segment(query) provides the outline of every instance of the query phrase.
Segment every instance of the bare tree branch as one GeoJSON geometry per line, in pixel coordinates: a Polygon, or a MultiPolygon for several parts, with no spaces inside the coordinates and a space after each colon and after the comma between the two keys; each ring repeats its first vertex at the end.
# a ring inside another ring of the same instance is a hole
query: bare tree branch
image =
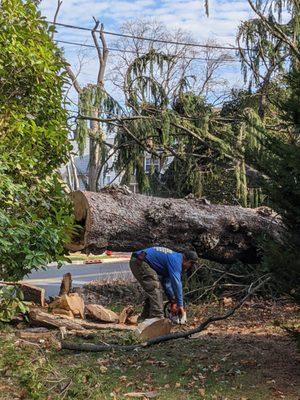
{"type": "MultiPolygon", "coordinates": [[[[60,8],[63,2],[63,0],[58,0],[57,3],[57,7],[54,15],[53,22],[53,27],[54,27],[56,22],[57,22],[58,15],[60,10],[60,8]]],[[[55,33],[55,31],[53,31],[51,36],[53,40],[55,33]]]]}
{"type": "Polygon", "coordinates": [[[100,22],[94,18],[95,24],[95,25],[92,31],[92,35],[95,46],[97,51],[99,63],[99,68],[97,81],[97,85],[101,86],[102,88],[104,85],[104,78],[106,67],[109,51],[107,45],[105,36],[104,31],[104,26],[102,23],[101,25],[99,34],[102,46],[102,49],[101,49],[97,36],[98,29],[100,22]]]}
{"type": "Polygon", "coordinates": [[[96,352],[116,350],[133,350],[137,349],[146,348],[154,345],[172,340],[191,337],[191,336],[204,330],[212,323],[229,318],[231,316],[239,309],[240,309],[248,298],[264,286],[271,278],[267,277],[265,280],[261,281],[254,287],[255,282],[250,285],[248,289],[247,294],[231,309],[226,313],[222,315],[212,316],[208,318],[204,321],[197,327],[193,329],[187,331],[183,331],[157,337],[158,338],[151,339],[145,342],[131,345],[121,345],[113,344],[99,345],[88,343],[78,344],[78,343],[63,341],[62,344],[62,349],[66,349],[78,351],[83,351],[96,352]]]}
{"type": "Polygon", "coordinates": [[[77,77],[68,63],[64,60],[66,63],[65,67],[68,74],[71,80],[72,84],[79,95],[82,91],[82,89],[78,81],[77,77]]]}

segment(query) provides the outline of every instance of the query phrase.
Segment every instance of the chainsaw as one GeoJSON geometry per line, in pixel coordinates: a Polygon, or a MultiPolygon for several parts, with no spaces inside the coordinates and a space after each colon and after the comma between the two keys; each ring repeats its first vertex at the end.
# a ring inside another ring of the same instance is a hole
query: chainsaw
{"type": "Polygon", "coordinates": [[[171,301],[167,301],[164,305],[164,314],[165,318],[168,318],[172,323],[177,324],[181,324],[179,325],[185,324],[187,323],[187,319],[186,312],[183,313],[185,314],[181,316],[175,315],[177,314],[172,313],[171,306],[171,301]]]}

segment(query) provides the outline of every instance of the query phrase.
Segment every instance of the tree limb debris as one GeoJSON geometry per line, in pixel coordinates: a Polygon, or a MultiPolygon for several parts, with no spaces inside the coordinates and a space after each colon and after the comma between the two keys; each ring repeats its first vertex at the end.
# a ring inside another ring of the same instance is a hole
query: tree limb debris
{"type": "Polygon", "coordinates": [[[226,313],[222,315],[211,316],[204,321],[197,327],[193,329],[186,331],[182,331],[161,336],[155,338],[147,341],[143,343],[139,343],[131,345],[124,345],[112,344],[98,345],[90,343],[86,343],[80,344],[68,341],[62,341],[61,348],[64,349],[79,351],[98,352],[105,351],[118,350],[122,350],[127,351],[140,349],[152,346],[161,343],[177,339],[188,338],[195,334],[200,332],[206,329],[211,323],[229,318],[231,316],[242,306],[249,297],[263,287],[271,278],[267,277],[265,280],[261,281],[253,288],[255,282],[250,285],[248,289],[247,293],[236,305],[226,313]]]}

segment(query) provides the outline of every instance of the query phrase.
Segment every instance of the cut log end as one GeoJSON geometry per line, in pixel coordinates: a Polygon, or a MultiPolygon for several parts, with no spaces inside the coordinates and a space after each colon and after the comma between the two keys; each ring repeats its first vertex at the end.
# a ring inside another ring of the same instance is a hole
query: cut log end
{"type": "Polygon", "coordinates": [[[84,235],[85,237],[86,226],[88,222],[89,206],[86,198],[83,193],[84,192],[78,191],[70,193],[70,197],[73,204],[74,210],[74,215],[76,227],[76,233],[72,237],[72,241],[67,246],[67,250],[76,252],[84,250],[85,244],[84,235]]]}

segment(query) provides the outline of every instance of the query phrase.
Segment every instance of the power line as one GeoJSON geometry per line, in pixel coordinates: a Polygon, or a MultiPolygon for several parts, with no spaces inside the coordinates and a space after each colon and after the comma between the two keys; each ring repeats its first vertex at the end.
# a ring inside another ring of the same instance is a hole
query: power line
{"type": "MultiPolygon", "coordinates": [[[[114,32],[102,30],[104,34],[115,36],[128,38],[133,39],[148,41],[167,44],[170,44],[195,47],[226,50],[239,50],[239,48],[235,47],[226,46],[197,44],[193,43],[174,41],[170,41],[162,39],[156,39],[145,37],[114,32]]],[[[90,28],[88,28],[74,25],[61,23],[50,21],[45,21],[50,24],[67,28],[80,30],[92,32],[93,30],[90,28]]],[[[95,32],[100,32],[100,30],[95,30],[95,32]]]]}
{"type": "MultiPolygon", "coordinates": [[[[192,57],[178,56],[178,58],[181,58],[191,60],[210,61],[230,62],[240,62],[239,60],[229,59],[211,59],[207,60],[207,59],[199,57],[192,57]]],[[[95,47],[96,46],[87,44],[76,42],[61,40],[54,40],[58,43],[61,43],[66,44],[95,49],[95,47]]],[[[119,52],[126,53],[136,54],[136,52],[131,50],[124,50],[116,48],[108,48],[108,50],[113,51],[119,52]]],[[[147,54],[145,53],[140,53],[143,54],[147,54]]]]}

